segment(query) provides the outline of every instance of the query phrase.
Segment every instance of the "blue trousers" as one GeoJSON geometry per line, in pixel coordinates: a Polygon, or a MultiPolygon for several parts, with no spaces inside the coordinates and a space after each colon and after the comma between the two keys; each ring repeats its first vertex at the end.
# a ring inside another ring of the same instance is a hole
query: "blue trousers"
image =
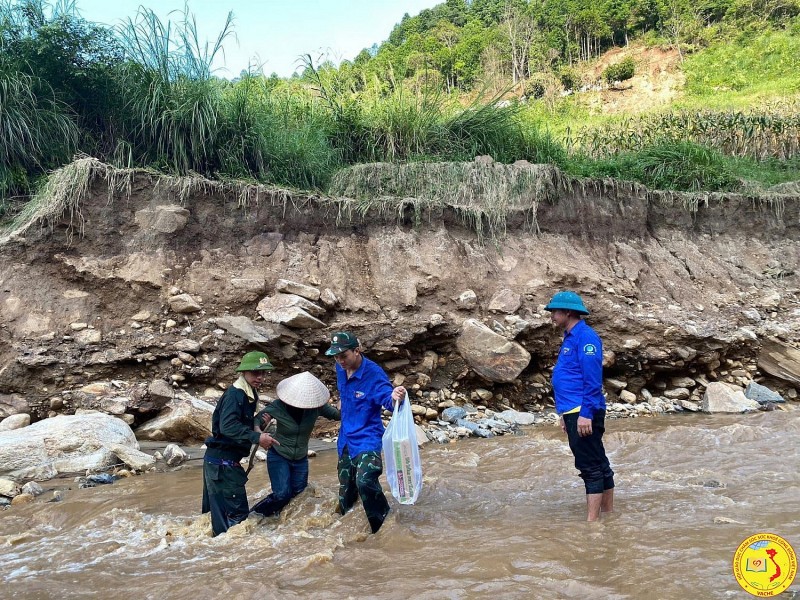
{"type": "Polygon", "coordinates": [[[280,455],[274,448],[270,448],[267,457],[267,468],[271,483],[272,492],[253,507],[252,511],[267,516],[276,514],[307,487],[309,469],[308,458],[304,457],[298,460],[290,460],[280,455]]]}

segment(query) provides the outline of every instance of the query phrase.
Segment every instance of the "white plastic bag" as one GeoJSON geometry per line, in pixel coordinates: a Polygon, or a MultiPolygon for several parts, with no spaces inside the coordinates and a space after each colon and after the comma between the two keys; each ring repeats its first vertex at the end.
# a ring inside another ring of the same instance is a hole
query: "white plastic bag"
{"type": "Polygon", "coordinates": [[[417,499],[422,486],[422,469],[419,454],[414,420],[408,394],[401,403],[395,404],[392,417],[382,439],[382,443],[386,476],[393,495],[401,504],[414,504],[417,499]]]}

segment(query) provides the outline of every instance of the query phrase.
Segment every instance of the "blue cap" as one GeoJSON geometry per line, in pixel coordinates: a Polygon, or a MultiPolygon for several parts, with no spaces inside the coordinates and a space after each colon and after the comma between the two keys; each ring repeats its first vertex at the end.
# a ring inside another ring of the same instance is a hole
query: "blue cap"
{"type": "Polygon", "coordinates": [[[586,315],[590,314],[579,295],[571,291],[563,291],[555,294],[544,310],[552,311],[557,309],[574,311],[582,315],[586,315]]]}

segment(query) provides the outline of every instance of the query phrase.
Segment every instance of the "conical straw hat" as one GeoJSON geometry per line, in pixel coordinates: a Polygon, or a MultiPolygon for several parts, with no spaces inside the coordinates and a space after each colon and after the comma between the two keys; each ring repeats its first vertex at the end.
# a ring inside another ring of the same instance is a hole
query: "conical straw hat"
{"type": "Polygon", "coordinates": [[[330,396],[330,392],[323,382],[309,372],[303,372],[280,381],[277,386],[276,391],[279,398],[286,404],[294,407],[306,409],[318,408],[328,402],[330,396]]]}

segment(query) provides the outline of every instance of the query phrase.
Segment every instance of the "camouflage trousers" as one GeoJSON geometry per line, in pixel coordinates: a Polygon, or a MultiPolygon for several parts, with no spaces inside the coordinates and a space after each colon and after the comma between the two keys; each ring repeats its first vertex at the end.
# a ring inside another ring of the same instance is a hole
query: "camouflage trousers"
{"type": "Polygon", "coordinates": [[[382,472],[382,461],[380,452],[363,452],[351,458],[346,447],[338,460],[339,494],[339,513],[344,514],[350,510],[359,496],[373,533],[379,530],[390,509],[378,478],[382,472]]]}

